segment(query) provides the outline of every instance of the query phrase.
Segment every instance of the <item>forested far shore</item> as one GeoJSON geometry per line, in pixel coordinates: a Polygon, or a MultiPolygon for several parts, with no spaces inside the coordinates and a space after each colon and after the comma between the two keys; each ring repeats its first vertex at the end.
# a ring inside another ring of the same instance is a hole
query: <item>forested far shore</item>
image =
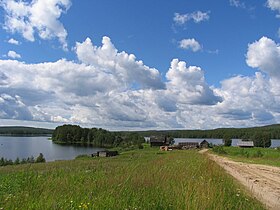
{"type": "MultiPolygon", "coordinates": [[[[221,139],[227,136],[233,139],[249,139],[257,133],[264,133],[269,135],[271,139],[280,139],[280,124],[275,124],[273,125],[264,126],[260,127],[242,128],[221,128],[205,130],[158,130],[136,131],[126,131],[112,132],[99,128],[85,128],[85,133],[86,133],[90,130],[92,131],[89,133],[94,133],[99,130],[99,132],[103,130],[103,134],[108,135],[109,137],[108,132],[113,134],[115,136],[123,137],[136,134],[143,137],[147,137],[155,135],[165,135],[170,136],[174,138],[219,138],[221,139]]],[[[53,135],[51,134],[55,131],[51,129],[28,127],[16,126],[7,126],[3,127],[0,127],[0,135],[23,136],[53,135]]],[[[83,138],[79,138],[80,132],[75,138],[74,142],[78,142],[77,137],[80,142],[87,142],[94,143],[90,136],[85,138],[84,134],[83,138]]],[[[71,142],[73,141],[64,137],[63,142],[71,142]]],[[[62,141],[59,139],[55,139],[55,141],[62,141]]],[[[70,135],[75,136],[74,133],[70,135]]]]}
{"type": "MultiPolygon", "coordinates": [[[[221,128],[209,130],[163,130],[137,131],[137,133],[143,136],[147,136],[147,137],[155,135],[165,135],[170,136],[174,138],[213,138],[222,139],[226,136],[233,139],[250,139],[254,136],[260,134],[264,134],[268,135],[272,139],[280,139],[280,124],[276,124],[272,125],[264,126],[260,127],[242,128],[221,128]]],[[[125,133],[130,133],[128,132],[122,132],[125,133]]]]}
{"type": "Polygon", "coordinates": [[[29,127],[17,126],[2,126],[4,127],[0,127],[0,136],[40,136],[45,135],[47,136],[52,134],[53,132],[53,130],[52,129],[40,128],[29,127]]]}
{"type": "Polygon", "coordinates": [[[52,139],[55,143],[76,144],[85,144],[94,146],[99,147],[131,147],[136,146],[141,147],[141,144],[145,142],[144,137],[134,132],[130,133],[112,132],[106,130],[101,128],[83,128],[77,125],[65,125],[61,126],[57,126],[52,135],[52,139]]]}

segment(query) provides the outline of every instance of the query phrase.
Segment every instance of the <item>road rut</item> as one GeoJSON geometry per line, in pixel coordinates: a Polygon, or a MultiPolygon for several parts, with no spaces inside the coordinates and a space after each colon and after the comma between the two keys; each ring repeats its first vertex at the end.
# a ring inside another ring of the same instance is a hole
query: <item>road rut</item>
{"type": "MultiPolygon", "coordinates": [[[[233,161],[227,158],[212,154],[206,153],[208,156],[223,168],[231,175],[247,188],[253,195],[265,205],[268,209],[275,210],[280,210],[280,168],[276,167],[263,165],[238,162],[233,161]]],[[[204,154],[208,150],[203,150],[199,152],[204,154]]]]}

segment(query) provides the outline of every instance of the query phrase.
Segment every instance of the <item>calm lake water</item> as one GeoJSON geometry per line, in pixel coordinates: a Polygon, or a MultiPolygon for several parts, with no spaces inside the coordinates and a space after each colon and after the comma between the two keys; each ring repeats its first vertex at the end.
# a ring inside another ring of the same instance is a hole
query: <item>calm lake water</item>
{"type": "Polygon", "coordinates": [[[62,160],[66,160],[73,159],[77,156],[83,154],[91,154],[103,149],[98,148],[81,146],[63,145],[55,144],[45,136],[46,137],[12,137],[0,136],[0,156],[5,158],[15,160],[18,156],[20,159],[32,156],[36,157],[42,152],[47,161],[62,160]]]}
{"type": "MultiPolygon", "coordinates": [[[[204,140],[204,139],[208,141],[210,143],[215,144],[213,145],[218,145],[223,144],[223,143],[222,139],[209,139],[205,138],[200,139],[186,138],[174,138],[175,142],[175,144],[178,144],[180,142],[200,142],[204,140]]],[[[280,147],[280,140],[276,140],[275,139],[271,140],[271,146],[272,148],[276,147],[280,147]]],[[[241,139],[232,139],[232,146],[236,146],[238,142],[241,139]]]]}

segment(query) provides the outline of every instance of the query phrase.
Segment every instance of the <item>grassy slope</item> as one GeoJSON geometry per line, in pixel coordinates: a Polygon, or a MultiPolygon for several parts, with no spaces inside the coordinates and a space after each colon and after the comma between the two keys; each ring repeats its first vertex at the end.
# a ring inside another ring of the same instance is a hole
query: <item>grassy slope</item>
{"type": "Polygon", "coordinates": [[[261,164],[275,166],[280,167],[280,150],[273,149],[269,148],[248,148],[230,147],[223,147],[227,154],[223,156],[228,157],[236,161],[246,162],[248,163],[261,164]],[[258,153],[259,151],[264,156],[260,157],[256,157],[258,153]]]}
{"type": "Polygon", "coordinates": [[[260,203],[246,195],[241,187],[218,166],[213,162],[195,151],[183,151],[161,152],[157,149],[146,148],[146,149],[127,152],[117,157],[54,162],[44,164],[40,164],[0,167],[0,208],[9,209],[113,209],[208,209],[264,209],[260,203]]]}

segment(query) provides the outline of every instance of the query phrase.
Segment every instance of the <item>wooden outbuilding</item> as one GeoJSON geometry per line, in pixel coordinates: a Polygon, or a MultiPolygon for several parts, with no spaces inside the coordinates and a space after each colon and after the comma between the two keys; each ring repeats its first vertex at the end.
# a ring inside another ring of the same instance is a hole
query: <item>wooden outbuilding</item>
{"type": "Polygon", "coordinates": [[[246,148],[250,148],[254,147],[254,142],[252,141],[244,141],[240,140],[242,141],[238,141],[237,146],[239,147],[246,148]]]}
{"type": "Polygon", "coordinates": [[[209,146],[209,145],[208,141],[204,140],[200,143],[199,147],[202,148],[208,148],[209,146]]]}
{"type": "Polygon", "coordinates": [[[97,154],[98,157],[108,157],[117,156],[118,155],[118,151],[111,151],[105,150],[103,151],[98,151],[97,154]]]}
{"type": "Polygon", "coordinates": [[[151,147],[158,146],[169,146],[172,142],[173,138],[165,136],[151,136],[150,139],[150,145],[151,147]]]}

